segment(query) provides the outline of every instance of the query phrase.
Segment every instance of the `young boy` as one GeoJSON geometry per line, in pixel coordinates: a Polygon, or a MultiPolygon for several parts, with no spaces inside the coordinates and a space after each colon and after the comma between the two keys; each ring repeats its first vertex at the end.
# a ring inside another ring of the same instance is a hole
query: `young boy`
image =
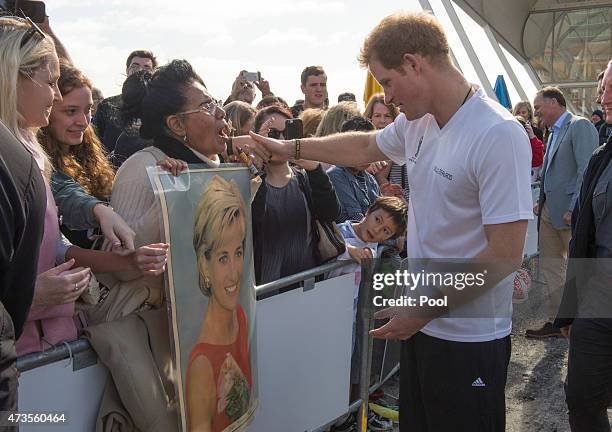
{"type": "MultiPolygon", "coordinates": [[[[346,221],[336,225],[345,240],[346,251],[336,259],[341,260],[355,260],[355,264],[343,267],[332,272],[329,277],[334,277],[351,273],[356,273],[353,310],[354,314],[354,334],[355,332],[355,321],[358,301],[359,285],[361,274],[361,259],[376,258],[378,243],[403,236],[406,230],[407,220],[407,205],[404,200],[396,197],[383,196],[378,198],[368,209],[364,218],[359,222],[346,221]]],[[[353,333],[353,346],[355,336],[353,333]]]]}
{"type": "MultiPolygon", "coordinates": [[[[348,221],[336,224],[345,241],[346,251],[336,259],[341,260],[354,260],[354,264],[343,267],[331,273],[330,277],[339,276],[345,274],[356,273],[353,307],[353,333],[350,380],[351,384],[350,399],[354,400],[357,396],[357,385],[359,381],[360,363],[355,345],[356,339],[356,317],[358,301],[359,285],[361,273],[361,259],[376,258],[376,252],[379,243],[392,239],[398,239],[401,235],[404,242],[407,222],[407,205],[405,201],[396,197],[383,196],[378,198],[367,210],[365,217],[360,222],[348,221]]],[[[341,419],[338,431],[346,425],[351,424],[353,420],[348,417],[341,419]]]]}
{"type": "Polygon", "coordinates": [[[356,264],[342,268],[332,276],[356,272],[360,273],[361,259],[375,258],[378,243],[397,238],[404,235],[407,222],[407,204],[401,198],[384,196],[378,198],[368,209],[364,218],[358,222],[346,221],[337,225],[337,226],[345,241],[346,250],[337,260],[353,260],[356,264]]]}

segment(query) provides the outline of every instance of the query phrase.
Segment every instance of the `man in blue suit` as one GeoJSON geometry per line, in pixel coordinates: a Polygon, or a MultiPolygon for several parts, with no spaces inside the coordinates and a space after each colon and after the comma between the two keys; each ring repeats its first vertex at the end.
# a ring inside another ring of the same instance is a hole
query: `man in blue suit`
{"type": "Polygon", "coordinates": [[[571,215],[580,191],[584,171],[592,153],[598,145],[598,132],[590,121],[582,117],[576,116],[567,111],[565,98],[560,90],[554,87],[546,87],[538,92],[534,100],[534,114],[540,118],[540,122],[551,130],[548,140],[543,166],[540,196],[534,211],[538,215],[540,268],[546,281],[546,298],[548,309],[548,321],[539,329],[526,330],[527,337],[543,338],[561,336],[560,328],[554,327],[552,323],[560,305],[564,285],[569,241],[571,236],[571,215]]]}

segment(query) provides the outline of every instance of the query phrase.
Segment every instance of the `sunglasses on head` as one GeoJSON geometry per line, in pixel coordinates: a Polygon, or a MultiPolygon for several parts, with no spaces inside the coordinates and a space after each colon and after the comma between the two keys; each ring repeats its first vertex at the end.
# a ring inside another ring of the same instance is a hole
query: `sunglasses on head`
{"type": "Polygon", "coordinates": [[[34,35],[37,35],[44,39],[48,36],[40,29],[36,23],[35,23],[20,10],[21,14],[24,15],[23,17],[11,15],[2,15],[0,12],[0,19],[9,18],[29,25],[29,29],[25,32],[21,40],[20,44],[20,48],[22,48],[31,40],[34,35]]]}

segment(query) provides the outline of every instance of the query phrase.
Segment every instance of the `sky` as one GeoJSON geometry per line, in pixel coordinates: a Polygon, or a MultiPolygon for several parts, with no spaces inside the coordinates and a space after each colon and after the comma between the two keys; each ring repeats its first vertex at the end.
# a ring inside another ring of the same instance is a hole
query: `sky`
{"type": "MultiPolygon", "coordinates": [[[[83,70],[106,97],[120,93],[125,76],[125,61],[130,52],[137,49],[148,49],[154,52],[161,64],[177,58],[187,59],[202,77],[212,95],[223,100],[229,95],[233,81],[241,70],[258,71],[269,81],[273,92],[291,103],[302,97],[300,89],[300,73],[306,65],[322,65],[327,72],[329,97],[333,105],[339,94],[348,91],[355,93],[361,106],[366,73],[358,64],[357,59],[362,42],[370,30],[385,16],[400,10],[422,10],[417,0],[378,0],[369,2],[341,0],[234,0],[230,2],[202,0],[163,1],[159,0],[79,0],[52,0],[47,2],[47,12],[51,26],[68,50],[76,66],[83,70]]],[[[483,65],[490,82],[494,83],[497,75],[505,73],[482,29],[457,7],[457,12],[477,51],[486,61],[483,65]]],[[[473,83],[480,83],[439,0],[430,0],[431,5],[447,31],[450,44],[466,77],[473,83]]],[[[520,63],[508,56],[530,99],[535,93],[535,88],[520,63]]],[[[517,93],[506,76],[512,102],[519,101],[517,93]]]]}

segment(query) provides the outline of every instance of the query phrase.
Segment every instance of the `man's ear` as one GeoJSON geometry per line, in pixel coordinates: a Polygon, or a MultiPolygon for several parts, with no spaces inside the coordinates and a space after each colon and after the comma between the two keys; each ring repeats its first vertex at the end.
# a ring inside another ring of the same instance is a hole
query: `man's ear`
{"type": "Polygon", "coordinates": [[[403,59],[402,65],[400,67],[406,72],[412,70],[417,73],[421,72],[422,66],[423,57],[418,54],[405,53],[402,57],[403,59]]]}
{"type": "Polygon", "coordinates": [[[306,93],[306,87],[303,85],[300,86],[300,87],[303,94],[305,95],[306,93]]]}
{"type": "Polygon", "coordinates": [[[183,138],[186,134],[186,128],[182,120],[177,115],[171,115],[166,118],[166,125],[170,130],[174,134],[183,138]]]}

